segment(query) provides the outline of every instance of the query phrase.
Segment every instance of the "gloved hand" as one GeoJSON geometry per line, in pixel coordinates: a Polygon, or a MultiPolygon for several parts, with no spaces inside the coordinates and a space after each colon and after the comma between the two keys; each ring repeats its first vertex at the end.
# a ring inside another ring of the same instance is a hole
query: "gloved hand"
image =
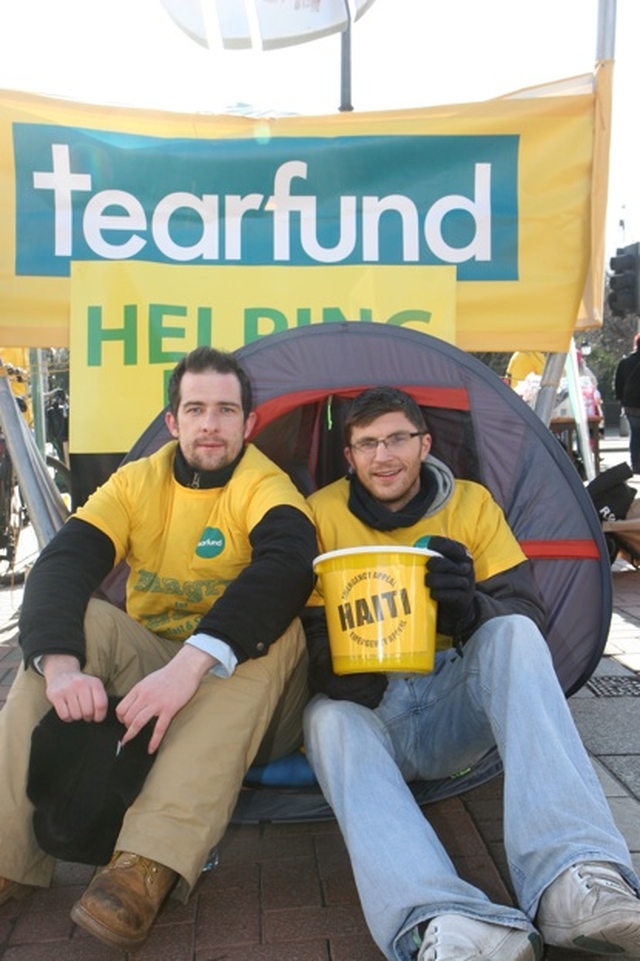
{"type": "Polygon", "coordinates": [[[336,675],[333,671],[329,652],[320,656],[311,657],[309,668],[309,685],[312,693],[323,693],[334,700],[349,700],[372,709],[378,706],[383,696],[388,684],[387,676],[383,673],[367,673],[336,675]]]}
{"type": "Polygon", "coordinates": [[[475,575],[473,559],[463,544],[449,538],[437,535],[430,538],[428,548],[442,555],[442,557],[428,557],[425,583],[430,591],[432,598],[438,603],[437,626],[438,632],[451,637],[458,643],[463,643],[470,636],[476,617],[474,602],[475,592],[475,575]]]}

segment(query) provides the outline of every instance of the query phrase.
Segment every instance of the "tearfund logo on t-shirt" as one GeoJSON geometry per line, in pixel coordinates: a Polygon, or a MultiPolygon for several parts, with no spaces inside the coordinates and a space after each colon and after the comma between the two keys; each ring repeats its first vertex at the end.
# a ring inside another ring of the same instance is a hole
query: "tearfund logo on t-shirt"
{"type": "Polygon", "coordinates": [[[425,549],[429,548],[429,544],[431,539],[431,535],[427,535],[419,538],[414,542],[414,547],[420,549],[425,549]]]}
{"type": "Polygon", "coordinates": [[[225,544],[225,538],[223,532],[218,528],[206,527],[203,532],[195,552],[197,556],[204,558],[212,558],[217,556],[224,550],[225,544]]]}

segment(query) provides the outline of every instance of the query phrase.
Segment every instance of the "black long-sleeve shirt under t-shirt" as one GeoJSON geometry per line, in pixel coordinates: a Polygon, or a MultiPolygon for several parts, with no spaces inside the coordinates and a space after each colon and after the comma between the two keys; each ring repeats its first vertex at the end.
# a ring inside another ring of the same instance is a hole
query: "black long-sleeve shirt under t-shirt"
{"type": "MultiPolygon", "coordinates": [[[[302,510],[287,504],[272,507],[248,533],[251,552],[250,562],[203,613],[197,626],[197,633],[204,633],[227,642],[240,662],[266,654],[270,646],[300,612],[311,591],[313,579],[312,562],[318,551],[313,524],[302,510]]],[[[85,653],[83,622],[87,603],[114,566],[116,548],[111,538],[95,526],[77,517],[72,517],[43,550],[27,581],[19,625],[21,647],[27,664],[43,654],[74,654],[84,667],[85,653]]],[[[198,494],[207,486],[219,486],[231,480],[235,464],[220,471],[198,476],[198,494]]],[[[177,455],[174,475],[180,486],[189,487],[192,472],[177,455]]]]}

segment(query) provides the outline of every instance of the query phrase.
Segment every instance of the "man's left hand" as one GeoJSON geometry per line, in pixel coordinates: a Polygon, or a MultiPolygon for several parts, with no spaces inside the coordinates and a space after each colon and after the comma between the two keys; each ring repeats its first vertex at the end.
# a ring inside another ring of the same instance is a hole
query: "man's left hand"
{"type": "Polygon", "coordinates": [[[152,737],[149,743],[149,753],[154,753],[158,748],[173,718],[194,695],[203,677],[215,662],[214,658],[192,646],[185,645],[168,664],[139,681],[120,702],[116,711],[118,719],[128,728],[122,740],[123,745],[133,739],[148,722],[157,717],[152,737]]]}
{"type": "Polygon", "coordinates": [[[474,600],[475,594],[475,573],[473,559],[464,545],[454,540],[441,536],[432,536],[429,541],[429,548],[441,555],[428,558],[425,584],[430,590],[431,596],[438,604],[437,630],[444,634],[455,637],[468,628],[475,618],[474,600]]]}

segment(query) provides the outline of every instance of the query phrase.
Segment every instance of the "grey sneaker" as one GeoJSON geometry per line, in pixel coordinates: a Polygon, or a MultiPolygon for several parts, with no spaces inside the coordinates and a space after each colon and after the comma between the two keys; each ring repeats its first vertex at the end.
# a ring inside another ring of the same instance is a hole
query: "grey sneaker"
{"type": "Polygon", "coordinates": [[[542,941],[535,930],[523,930],[482,921],[457,914],[444,914],[431,920],[425,932],[416,961],[494,961],[538,961],[542,955],[542,941]]]}
{"type": "Polygon", "coordinates": [[[542,894],[536,921],[545,942],[551,945],[602,954],[615,954],[640,955],[640,899],[612,865],[604,862],[586,862],[569,867],[542,894]]]}

